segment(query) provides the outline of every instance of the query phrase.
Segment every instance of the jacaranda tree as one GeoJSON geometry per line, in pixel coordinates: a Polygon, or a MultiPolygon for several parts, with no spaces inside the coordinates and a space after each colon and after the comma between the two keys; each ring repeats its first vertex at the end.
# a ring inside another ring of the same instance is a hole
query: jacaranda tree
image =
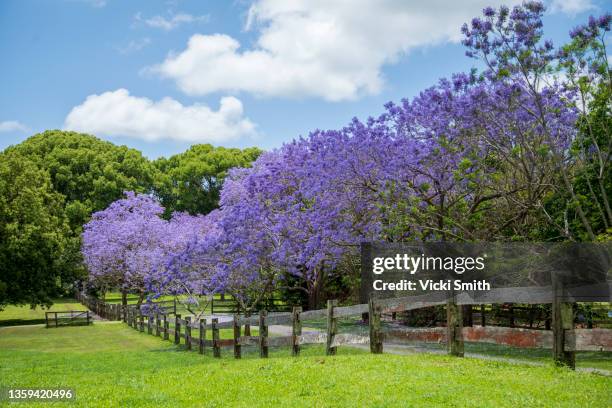
{"type": "MultiPolygon", "coordinates": [[[[109,259],[108,271],[119,267],[135,277],[136,286],[156,296],[168,293],[195,296],[230,292],[247,312],[264,297],[279,289],[303,291],[311,308],[319,306],[331,281],[340,282],[350,295],[358,282],[359,246],[362,241],[452,240],[456,241],[589,240],[612,222],[609,218],[609,94],[609,70],[602,60],[600,40],[609,29],[610,18],[591,19],[588,26],[576,29],[571,45],[558,52],[542,35],[543,6],[535,1],[514,8],[484,9],[482,18],[476,18],[462,28],[468,56],[482,60],[484,68],[443,79],[413,98],[386,104],[384,113],[363,122],[356,119],[340,130],[316,131],[259,156],[251,167],[230,169],[220,191],[220,209],[202,217],[175,217],[165,223],[158,217],[164,210],[148,197],[139,207],[130,231],[150,231],[146,237],[125,235],[108,254],[135,251],[121,261],[109,259]],[[597,203],[589,205],[588,193],[597,203]],[[590,97],[582,96],[584,86],[590,97]]],[[[114,203],[108,211],[115,213],[114,203]]]]}

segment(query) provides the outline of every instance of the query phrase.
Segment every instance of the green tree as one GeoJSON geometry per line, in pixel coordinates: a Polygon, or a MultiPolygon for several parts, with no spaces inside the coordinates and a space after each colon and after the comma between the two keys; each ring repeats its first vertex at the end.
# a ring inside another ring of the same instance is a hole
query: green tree
{"type": "Polygon", "coordinates": [[[202,144],[193,146],[185,152],[168,158],[160,158],[153,163],[164,175],[164,181],[159,187],[157,192],[164,206],[169,213],[173,211],[185,211],[191,214],[205,214],[218,207],[219,194],[223,181],[227,174],[228,170],[234,167],[247,167],[261,154],[261,150],[255,147],[243,149],[218,147],[214,147],[209,144],[202,144]]]}
{"type": "Polygon", "coordinates": [[[49,175],[45,170],[40,168],[33,162],[13,153],[0,153],[0,309],[8,304],[50,305],[52,298],[62,294],[64,288],[76,278],[76,269],[68,267],[72,258],[68,251],[70,247],[70,230],[63,210],[64,200],[62,195],[54,191],[49,175]]]}
{"type": "Polygon", "coordinates": [[[20,144],[7,148],[7,152],[19,154],[36,163],[41,168],[47,170],[50,176],[53,189],[65,197],[65,211],[72,231],[76,234],[80,234],[82,225],[88,221],[91,213],[105,208],[112,202],[122,197],[124,191],[152,192],[155,178],[155,167],[137,150],[103,141],[93,136],[74,132],[51,130],[33,136],[20,144]]]}
{"type": "Polygon", "coordinates": [[[123,196],[124,191],[153,192],[156,169],[139,151],[103,141],[91,135],[55,130],[51,130],[33,136],[20,144],[7,148],[2,154],[3,170],[0,176],[0,196],[6,212],[1,221],[3,254],[0,258],[3,274],[0,284],[0,303],[31,304],[49,304],[52,295],[60,293],[59,289],[85,273],[80,252],[82,226],[89,220],[92,213],[106,208],[109,204],[123,196]],[[24,188],[28,177],[32,177],[33,187],[17,195],[14,185],[24,188]],[[26,289],[26,283],[31,284],[33,289],[26,289]],[[26,258],[30,252],[32,259],[26,258]]]}

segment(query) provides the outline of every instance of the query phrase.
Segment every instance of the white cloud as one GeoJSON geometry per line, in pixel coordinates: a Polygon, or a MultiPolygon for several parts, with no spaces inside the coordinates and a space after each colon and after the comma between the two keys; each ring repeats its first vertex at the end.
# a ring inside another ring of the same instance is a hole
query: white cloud
{"type": "MultiPolygon", "coordinates": [[[[244,49],[236,39],[224,34],[205,35],[197,34],[191,37],[185,50],[171,54],[161,63],[145,70],[174,80],[182,91],[191,95],[201,95],[222,91],[242,91],[264,96],[298,97],[311,96],[333,101],[354,99],[364,94],[375,94],[383,88],[384,80],[381,70],[383,66],[394,62],[402,55],[417,47],[461,40],[460,25],[481,13],[483,8],[498,1],[486,0],[468,0],[462,1],[440,0],[418,1],[391,0],[375,2],[368,0],[335,1],[319,0],[258,0],[250,7],[246,28],[257,30],[257,39],[254,46],[244,49]]],[[[499,1],[499,3],[516,4],[521,0],[499,1]]]]}
{"type": "Polygon", "coordinates": [[[243,107],[241,101],[233,97],[221,97],[219,110],[215,111],[205,105],[197,104],[186,106],[171,98],[165,98],[159,101],[153,101],[147,98],[131,96],[125,88],[89,96],[82,104],[74,107],[65,119],[64,129],[110,136],[126,136],[151,141],[162,139],[193,142],[223,142],[255,134],[255,125],[243,115],[243,107]]]}
{"type": "Polygon", "coordinates": [[[137,13],[134,18],[138,22],[142,22],[150,27],[162,29],[166,31],[170,31],[184,24],[199,22],[209,22],[209,15],[194,16],[190,14],[184,13],[172,14],[167,18],[159,15],[149,18],[143,18],[141,13],[137,13]]]}
{"type": "Polygon", "coordinates": [[[3,132],[26,132],[29,130],[28,127],[17,121],[4,121],[0,122],[0,133],[3,132]]]}
{"type": "Polygon", "coordinates": [[[136,40],[131,40],[127,45],[122,47],[118,47],[117,50],[122,54],[131,54],[139,51],[148,46],[151,42],[150,38],[146,37],[136,40]]]}
{"type": "Polygon", "coordinates": [[[596,7],[591,0],[552,0],[550,4],[549,8],[551,12],[560,12],[571,15],[575,15],[589,10],[595,9],[596,7]]]}

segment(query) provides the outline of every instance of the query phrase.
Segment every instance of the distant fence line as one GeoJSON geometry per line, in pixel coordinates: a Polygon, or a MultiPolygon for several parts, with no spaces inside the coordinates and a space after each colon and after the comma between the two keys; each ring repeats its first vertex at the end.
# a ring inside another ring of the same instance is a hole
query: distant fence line
{"type": "Polygon", "coordinates": [[[268,314],[267,310],[261,310],[257,316],[233,315],[232,321],[220,322],[216,318],[193,321],[191,317],[182,318],[180,314],[171,316],[167,313],[154,312],[146,313],[134,306],[123,307],[106,303],[79,293],[76,297],[86,305],[92,305],[100,316],[116,320],[124,320],[131,328],[181,344],[185,344],[187,350],[196,350],[203,355],[210,347],[214,357],[220,357],[222,347],[233,347],[234,358],[241,358],[241,346],[258,346],[260,357],[267,357],[269,347],[290,346],[294,356],[299,355],[301,344],[325,344],[327,355],[334,355],[338,346],[361,344],[369,344],[371,353],[383,353],[383,341],[410,341],[446,343],[448,353],[457,356],[464,356],[464,341],[500,344],[519,347],[552,348],[553,359],[556,363],[575,368],[575,351],[612,351],[612,329],[575,329],[573,322],[572,304],[561,300],[561,287],[546,289],[540,288],[516,288],[492,290],[487,297],[489,303],[518,302],[523,299],[532,304],[552,303],[551,331],[529,329],[485,326],[463,327],[460,304],[482,304],[482,298],[476,303],[465,293],[448,300],[432,294],[386,299],[371,299],[368,303],[349,306],[338,306],[336,300],[329,300],[325,309],[305,311],[300,307],[294,307],[292,312],[268,314]],[[440,305],[446,305],[446,327],[385,329],[381,325],[381,314],[413,310],[440,305]],[[338,332],[338,318],[358,316],[368,313],[369,336],[338,332]],[[314,319],[326,319],[326,332],[302,333],[302,322],[314,319]],[[268,337],[268,325],[290,325],[292,329],[290,336],[268,337]],[[219,330],[225,328],[233,328],[233,339],[220,339],[219,330]],[[250,336],[250,326],[258,327],[258,336],[250,336]],[[206,336],[208,330],[211,334],[210,341],[206,336]]]}
{"type": "Polygon", "coordinates": [[[46,328],[74,325],[89,325],[92,321],[90,311],[52,311],[48,312],[45,312],[45,320],[46,328]]]}

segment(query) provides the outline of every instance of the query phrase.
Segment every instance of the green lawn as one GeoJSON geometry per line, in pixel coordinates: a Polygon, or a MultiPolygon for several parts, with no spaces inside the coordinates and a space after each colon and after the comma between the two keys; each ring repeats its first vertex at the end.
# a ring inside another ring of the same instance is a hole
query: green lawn
{"type": "Polygon", "coordinates": [[[52,311],[87,310],[87,307],[83,305],[74,299],[55,299],[53,305],[48,309],[37,307],[36,309],[32,309],[28,306],[6,306],[4,310],[0,312],[0,326],[8,326],[26,324],[36,324],[45,323],[45,312],[52,311]]]}
{"type": "Polygon", "coordinates": [[[92,326],[45,329],[40,326],[0,327],[0,386],[19,387],[72,387],[77,396],[74,406],[261,406],[348,406],[396,407],[401,406],[482,406],[486,407],[549,406],[579,406],[608,407],[612,405],[612,378],[546,366],[534,367],[479,360],[424,354],[402,356],[396,355],[374,355],[347,347],[339,348],[338,356],[326,357],[319,346],[305,347],[300,358],[290,357],[288,348],[272,351],[269,359],[259,359],[255,350],[244,348],[243,360],[233,360],[230,349],[224,350],[222,360],[184,350],[160,339],[136,331],[119,322],[97,323],[92,326]]]}

